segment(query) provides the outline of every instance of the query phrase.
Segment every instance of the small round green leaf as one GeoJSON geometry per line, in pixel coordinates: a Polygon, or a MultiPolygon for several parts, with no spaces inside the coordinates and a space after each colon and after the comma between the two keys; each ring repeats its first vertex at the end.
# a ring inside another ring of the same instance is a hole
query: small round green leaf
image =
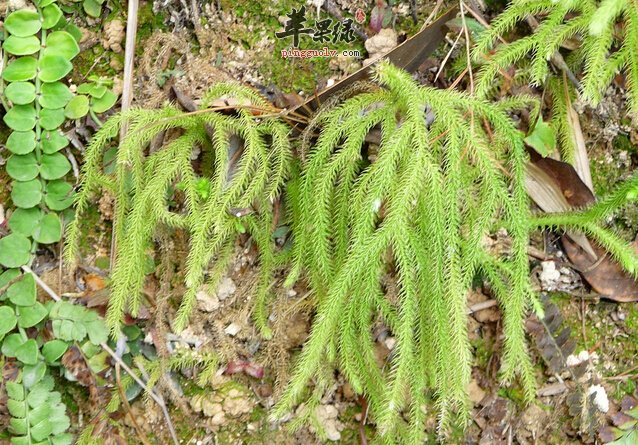
{"type": "Polygon", "coordinates": [[[12,155],[8,160],[6,166],[7,173],[14,179],[18,181],[29,181],[36,178],[39,172],[39,169],[35,154],[34,152],[24,155],[12,155]]]}
{"type": "Polygon", "coordinates": [[[68,344],[62,340],[54,339],[44,344],[42,348],[42,353],[46,360],[50,363],[54,362],[60,358],[64,354],[68,348],[68,344]]]}
{"type": "Polygon", "coordinates": [[[36,36],[22,37],[11,35],[5,41],[3,47],[8,53],[19,56],[30,55],[36,53],[40,48],[40,40],[36,36]]]}
{"type": "Polygon", "coordinates": [[[66,175],[71,170],[71,165],[65,156],[59,153],[54,153],[54,154],[42,156],[40,173],[42,178],[49,180],[59,179],[66,175]]]}
{"type": "Polygon", "coordinates": [[[60,240],[62,235],[62,228],[60,220],[56,213],[48,213],[41,219],[33,233],[34,240],[42,244],[51,244],[60,240]]]}
{"type": "Polygon", "coordinates": [[[4,337],[4,335],[11,331],[16,325],[17,319],[13,310],[10,306],[0,306],[0,338],[4,337]]]}
{"type": "Polygon", "coordinates": [[[33,151],[36,145],[36,133],[32,130],[27,131],[15,131],[11,133],[7,140],[6,145],[9,151],[15,154],[25,154],[29,153],[33,151]]]}
{"type": "Polygon", "coordinates": [[[7,65],[2,74],[3,79],[9,82],[22,81],[26,81],[35,78],[37,71],[37,60],[33,57],[20,57],[7,65]]]}
{"type": "Polygon", "coordinates": [[[30,103],[34,101],[36,94],[35,86],[30,82],[13,82],[6,87],[4,91],[5,96],[15,105],[25,105],[30,103]]]}
{"type": "MultiPolygon", "coordinates": [[[[52,434],[53,430],[52,428],[53,426],[47,417],[44,417],[43,419],[36,423],[31,427],[29,431],[32,438],[39,443],[45,439],[52,434]]],[[[29,417],[33,416],[33,412],[31,412],[29,417]]]]}
{"type": "Polygon", "coordinates": [[[56,2],[58,0],[35,0],[34,3],[41,8],[43,8],[50,5],[51,4],[56,2]]]}
{"type": "Polygon", "coordinates": [[[97,319],[87,323],[87,330],[90,340],[94,345],[98,345],[104,343],[108,340],[108,335],[109,331],[105,324],[103,320],[97,319]]]}
{"type": "Polygon", "coordinates": [[[33,105],[15,105],[3,117],[4,122],[12,129],[16,131],[27,131],[32,129],[35,127],[36,119],[36,112],[33,105]]]}
{"type": "MultiPolygon", "coordinates": [[[[28,426],[29,424],[28,419],[20,417],[18,414],[22,412],[21,408],[17,408],[18,403],[13,400],[8,400],[7,405],[8,409],[14,411],[11,415],[17,415],[10,420],[10,424],[11,432],[17,436],[26,436],[25,439],[29,438],[27,435],[29,431],[28,426]]],[[[15,440],[12,445],[26,445],[18,440],[15,440]]],[[[18,404],[22,407],[26,406],[22,403],[18,404]]],[[[22,437],[16,437],[16,439],[22,439],[22,437]]],[[[26,415],[26,408],[23,413],[26,415]]]]}
{"type": "Polygon", "coordinates": [[[64,108],[69,101],[73,96],[73,94],[65,84],[61,82],[55,82],[51,83],[44,83],[41,87],[41,94],[39,98],[39,102],[42,107],[51,109],[64,108]]]}
{"type": "Polygon", "coordinates": [[[15,352],[16,354],[16,359],[21,362],[28,365],[35,365],[38,360],[38,347],[36,341],[33,339],[29,339],[18,347],[15,352]]]}
{"type": "Polygon", "coordinates": [[[19,234],[11,234],[0,239],[0,265],[9,268],[16,268],[24,265],[28,263],[31,257],[30,251],[31,249],[31,241],[26,237],[19,234]]]}
{"type": "Polygon", "coordinates": [[[14,12],[9,15],[4,22],[4,29],[13,35],[22,37],[31,36],[37,33],[41,28],[40,16],[37,12],[25,9],[21,9],[14,12]]]}
{"type": "Polygon", "coordinates": [[[45,202],[50,210],[61,211],[71,206],[73,202],[73,189],[72,185],[62,180],[58,180],[54,181],[48,182],[45,188],[45,202]]]}
{"type": "Polygon", "coordinates": [[[36,303],[36,285],[32,274],[29,273],[24,275],[22,279],[11,285],[7,290],[7,296],[12,303],[18,306],[30,306],[36,303]]]}
{"type": "Polygon", "coordinates": [[[18,310],[19,314],[18,325],[23,328],[27,328],[32,327],[36,325],[42,321],[48,314],[48,310],[41,303],[36,301],[32,306],[23,307],[19,307],[18,310]]]}
{"type": "Polygon", "coordinates": [[[15,357],[17,348],[24,343],[24,341],[19,333],[14,333],[9,335],[4,339],[1,350],[2,354],[8,357],[15,357]]]}
{"type": "Polygon", "coordinates": [[[25,209],[19,208],[14,211],[9,220],[9,226],[13,233],[18,233],[28,237],[31,237],[35,229],[38,225],[43,216],[42,211],[37,206],[29,209],[25,209]]]}
{"type": "Polygon", "coordinates": [[[55,31],[48,35],[46,39],[46,45],[42,55],[45,56],[54,55],[62,57],[68,61],[74,58],[80,51],[78,43],[72,35],[65,31],[55,31]]]}
{"type": "Polygon", "coordinates": [[[100,85],[94,85],[94,87],[91,92],[91,96],[95,98],[102,98],[104,95],[108,90],[106,86],[100,85]]]}
{"type": "Polygon", "coordinates": [[[65,116],[70,119],[78,119],[85,116],[89,110],[89,100],[87,96],[83,95],[77,95],[70,100],[66,107],[64,111],[65,116]]]}
{"type": "Polygon", "coordinates": [[[26,397],[27,402],[31,408],[38,408],[46,402],[50,395],[49,391],[50,391],[48,382],[40,382],[39,384],[34,386],[29,392],[26,397]]]}
{"type": "MultiPolygon", "coordinates": [[[[21,274],[19,269],[8,269],[0,275],[0,287],[4,287],[21,274]]],[[[2,295],[1,294],[0,299],[4,299],[7,295],[2,295]]]]}
{"type": "Polygon", "coordinates": [[[38,363],[33,366],[29,365],[23,367],[22,374],[22,378],[23,384],[27,389],[31,387],[41,381],[46,374],[47,368],[46,364],[42,361],[38,361],[38,363]]]}
{"type": "Polygon", "coordinates": [[[90,16],[96,18],[100,16],[102,8],[100,3],[98,1],[94,0],[84,0],[83,5],[84,11],[90,16]]]}
{"type": "Polygon", "coordinates": [[[67,58],[60,55],[49,54],[51,55],[46,55],[41,58],[39,64],[39,70],[38,77],[43,82],[55,82],[65,77],[72,69],[72,65],[67,58]]]}
{"type": "Polygon", "coordinates": [[[47,154],[51,154],[55,153],[68,145],[69,141],[63,134],[58,131],[45,132],[43,139],[42,140],[42,147],[43,153],[47,154]]]}
{"type": "Polygon", "coordinates": [[[21,182],[17,181],[13,183],[12,188],[11,197],[13,202],[17,207],[24,208],[30,208],[40,204],[42,197],[42,186],[40,180],[35,179],[27,182],[21,182]]]}
{"type": "Polygon", "coordinates": [[[73,36],[75,40],[79,43],[81,41],[82,37],[82,31],[76,25],[72,23],[68,23],[64,30],[73,36]]]}
{"type": "Polygon", "coordinates": [[[556,148],[556,137],[554,129],[540,118],[531,132],[524,140],[527,144],[534,148],[541,156],[546,157],[556,148]]]}
{"type": "Polygon", "coordinates": [[[105,86],[97,84],[93,82],[88,82],[90,83],[85,83],[78,86],[77,91],[80,94],[87,94],[91,96],[96,98],[100,98],[106,93],[107,89],[105,86]]]}
{"type": "Polygon", "coordinates": [[[54,2],[42,9],[43,20],[42,25],[42,29],[49,29],[53,27],[58,23],[62,16],[62,12],[58,6],[54,2]]]}
{"type": "Polygon", "coordinates": [[[117,101],[117,95],[108,89],[103,96],[99,98],[93,98],[91,102],[91,106],[94,112],[98,113],[102,113],[108,110],[114,106],[117,101]]]}
{"type": "Polygon", "coordinates": [[[19,383],[15,381],[7,380],[5,383],[5,387],[7,394],[9,398],[18,401],[24,401],[26,394],[23,386],[19,383]]]}
{"type": "Polygon", "coordinates": [[[64,122],[65,118],[64,113],[64,109],[53,109],[45,108],[40,111],[40,124],[43,129],[48,130],[54,130],[61,126],[64,122]]]}

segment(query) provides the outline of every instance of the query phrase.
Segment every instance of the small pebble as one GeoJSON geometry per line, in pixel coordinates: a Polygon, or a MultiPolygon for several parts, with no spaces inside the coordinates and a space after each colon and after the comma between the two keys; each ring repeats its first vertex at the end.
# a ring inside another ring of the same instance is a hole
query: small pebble
{"type": "Polygon", "coordinates": [[[241,330],[241,326],[235,323],[231,323],[226,327],[225,332],[228,335],[233,337],[237,335],[241,330]]]}

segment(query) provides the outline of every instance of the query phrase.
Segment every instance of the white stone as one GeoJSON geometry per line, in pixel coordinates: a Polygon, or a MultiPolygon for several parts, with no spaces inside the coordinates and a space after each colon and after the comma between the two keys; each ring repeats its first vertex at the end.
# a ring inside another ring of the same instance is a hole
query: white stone
{"type": "Polygon", "coordinates": [[[609,409],[609,402],[607,394],[604,388],[600,385],[592,385],[588,391],[588,395],[595,394],[594,401],[594,405],[603,413],[607,413],[609,409]]]}
{"type": "Polygon", "coordinates": [[[397,34],[392,28],[384,28],[379,33],[372,37],[368,38],[365,42],[365,47],[369,54],[370,58],[374,58],[386,53],[397,46],[397,34]]]}
{"type": "Polygon", "coordinates": [[[332,441],[338,441],[341,439],[340,430],[344,427],[338,420],[338,409],[333,405],[320,405],[316,408],[315,412],[317,419],[324,429],[325,432],[328,439],[332,441]]]}
{"type": "Polygon", "coordinates": [[[237,288],[233,280],[229,277],[224,277],[220,283],[217,292],[217,296],[219,300],[224,300],[235,293],[237,288]]]}
{"type": "Polygon", "coordinates": [[[384,342],[385,346],[389,349],[387,350],[393,350],[396,344],[397,340],[393,337],[388,337],[384,342]]]}
{"type": "Polygon", "coordinates": [[[225,332],[227,335],[235,337],[241,330],[241,326],[240,325],[235,323],[231,323],[226,327],[225,332]]]}
{"type": "Polygon", "coordinates": [[[197,292],[196,297],[198,304],[198,308],[203,311],[208,312],[214,312],[220,307],[220,303],[219,299],[216,294],[211,295],[206,292],[207,291],[201,290],[197,292]]]}
{"type": "Polygon", "coordinates": [[[556,264],[552,261],[543,261],[541,264],[542,270],[539,276],[541,282],[545,288],[550,287],[556,283],[560,278],[561,274],[556,268],[556,264]]]}
{"type": "Polygon", "coordinates": [[[578,355],[570,354],[566,359],[566,364],[569,368],[570,367],[576,366],[584,362],[589,360],[590,356],[587,350],[582,350],[578,355]]]}

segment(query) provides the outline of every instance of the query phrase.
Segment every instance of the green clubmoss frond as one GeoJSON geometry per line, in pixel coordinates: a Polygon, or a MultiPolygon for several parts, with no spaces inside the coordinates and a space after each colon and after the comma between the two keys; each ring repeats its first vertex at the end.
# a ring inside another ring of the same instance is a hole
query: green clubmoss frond
{"type": "Polygon", "coordinates": [[[371,412],[387,442],[416,443],[423,434],[423,405],[429,388],[438,399],[443,427],[453,411],[465,415],[468,409],[467,391],[472,361],[467,331],[466,297],[474,276],[486,252],[482,240],[506,208],[518,213],[513,229],[519,239],[511,258],[499,258],[513,271],[506,283],[508,293],[518,293],[503,303],[508,334],[505,366],[510,374],[523,376],[528,395],[534,392],[535,382],[529,378],[531,366],[524,337],[523,322],[530,300],[526,251],[528,242],[527,201],[522,180],[526,159],[521,137],[504,111],[529,102],[529,97],[501,104],[502,109],[460,93],[416,86],[409,75],[385,63],[378,68],[375,78],[384,88],[360,94],[326,110],[316,118],[320,132],[307,157],[300,183],[294,190],[296,207],[295,258],[297,271],[305,270],[319,302],[309,341],[305,345],[287,389],[276,408],[275,415],[282,415],[305,397],[307,382],[317,378],[327,362],[342,369],[355,390],[366,394],[371,412]],[[371,322],[379,317],[385,319],[397,341],[387,367],[375,366],[371,322]],[[399,291],[396,302],[384,295],[381,278],[394,269],[399,291]],[[365,156],[366,138],[373,128],[380,132],[379,147],[374,156],[365,156]],[[491,136],[473,122],[485,119],[492,128],[491,136]],[[513,179],[503,173],[503,166],[516,166],[513,179]],[[409,419],[404,427],[401,417],[409,419]]]}
{"type": "MultiPolygon", "coordinates": [[[[89,147],[80,191],[77,195],[78,217],[69,228],[65,257],[70,263],[76,254],[82,216],[94,194],[106,186],[115,196],[114,244],[117,248],[113,270],[113,287],[106,320],[115,334],[124,311],[136,314],[141,304],[139,296],[145,277],[143,264],[159,226],[185,230],[190,234],[190,253],[186,262],[186,290],[174,324],[176,330],[184,329],[194,305],[196,293],[205,280],[205,273],[211,260],[215,258],[225,263],[216,266],[214,275],[220,279],[227,264],[238,233],[236,227],[240,223],[247,227],[259,246],[263,268],[258,301],[263,306],[269,289],[268,283],[275,266],[275,254],[271,236],[273,222],[271,208],[273,201],[278,198],[288,174],[291,158],[287,127],[272,117],[258,117],[257,109],[269,110],[264,101],[251,90],[234,84],[224,84],[213,87],[205,103],[219,96],[239,100],[239,109],[231,115],[205,109],[185,114],[172,106],[159,110],[132,110],[114,117],[98,132],[89,147]],[[125,121],[128,127],[127,135],[119,144],[115,172],[107,176],[102,167],[103,153],[125,121]],[[146,147],[157,134],[169,130],[181,133],[154,153],[146,154],[146,147]],[[200,171],[195,169],[190,157],[196,147],[207,152],[201,157],[212,162],[200,171]],[[177,204],[170,202],[176,186],[183,191],[183,202],[177,204]],[[247,210],[248,216],[241,217],[233,213],[247,210]]],[[[261,330],[268,329],[263,314],[259,317],[261,330]]]]}
{"type": "Polygon", "coordinates": [[[548,63],[566,41],[578,37],[582,42],[568,59],[582,64],[584,75],[580,92],[583,98],[594,105],[598,104],[615,75],[623,70],[627,78],[627,88],[630,98],[628,105],[629,110],[634,112],[638,104],[637,81],[638,54],[635,50],[638,45],[638,6],[633,0],[569,1],[522,0],[514,2],[495,19],[490,29],[482,33],[473,51],[473,60],[480,61],[487,57],[489,61],[480,68],[477,83],[477,94],[487,96],[493,88],[494,79],[503,71],[527,58],[531,59],[530,83],[537,85],[544,84],[550,73],[548,63]],[[496,38],[505,34],[528,17],[540,17],[540,23],[532,33],[507,44],[502,44],[496,47],[494,54],[487,56],[496,38]]]}

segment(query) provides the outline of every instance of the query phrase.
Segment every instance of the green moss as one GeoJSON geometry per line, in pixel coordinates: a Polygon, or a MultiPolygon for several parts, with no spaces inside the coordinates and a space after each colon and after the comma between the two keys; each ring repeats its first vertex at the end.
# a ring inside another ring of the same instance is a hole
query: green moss
{"type": "MultiPolygon", "coordinates": [[[[81,223],[83,232],[87,234],[80,242],[80,251],[82,258],[95,253],[95,246],[101,241],[100,233],[104,230],[103,225],[100,220],[101,216],[97,207],[98,206],[89,206],[84,215],[81,223]]],[[[108,235],[104,235],[103,240],[106,240],[108,235]]]]}
{"type": "Polygon", "coordinates": [[[480,337],[476,339],[471,341],[471,344],[474,349],[474,354],[476,362],[476,366],[483,368],[487,367],[488,362],[493,354],[493,348],[494,344],[492,339],[484,339],[480,337]]]}
{"type": "Polygon", "coordinates": [[[164,23],[165,17],[161,11],[155,12],[153,10],[153,1],[149,1],[145,2],[141,2],[138,11],[137,44],[136,53],[140,55],[145,51],[144,46],[140,44],[156,31],[166,31],[168,29],[164,23]]]}
{"type": "Polygon", "coordinates": [[[626,326],[632,331],[638,333],[638,308],[636,303],[632,303],[623,307],[628,311],[625,321],[626,326]]]}
{"type": "Polygon", "coordinates": [[[518,407],[525,408],[526,404],[525,396],[522,390],[519,386],[514,386],[510,387],[502,387],[497,391],[498,396],[508,399],[514,402],[518,407]]]}
{"type": "Polygon", "coordinates": [[[623,382],[622,381],[617,384],[613,393],[612,398],[619,401],[623,399],[627,395],[633,395],[636,388],[636,384],[633,380],[629,379],[623,382]]]}
{"type": "MultiPolygon", "coordinates": [[[[595,304],[587,304],[586,309],[586,316],[584,328],[584,334],[588,341],[584,343],[583,326],[578,314],[580,303],[566,294],[556,293],[552,295],[552,300],[560,309],[564,319],[564,326],[569,326],[572,331],[572,338],[577,339],[576,353],[598,344],[605,345],[596,352],[601,356],[601,362],[612,362],[615,366],[614,370],[600,369],[601,376],[617,375],[631,369],[635,366],[635,358],[638,353],[638,305],[633,303],[622,306],[621,310],[626,313],[626,317],[620,326],[612,321],[611,312],[619,310],[619,306],[615,303],[603,300],[595,304]],[[616,335],[619,327],[623,328],[626,335],[616,335]]],[[[609,395],[619,402],[625,395],[633,394],[636,389],[636,382],[630,378],[625,381],[608,381],[613,387],[609,395]]]]}
{"type": "Polygon", "coordinates": [[[83,51],[75,58],[73,60],[74,69],[73,70],[73,81],[77,84],[81,83],[89,76],[111,77],[116,73],[109,64],[110,58],[115,56],[114,53],[105,50],[101,44],[97,44],[90,50],[83,51]]]}
{"type": "MultiPolygon", "coordinates": [[[[6,210],[10,197],[10,190],[9,186],[11,179],[6,172],[5,168],[0,168],[0,203],[3,203],[6,210]]],[[[0,140],[6,141],[11,132],[12,131],[2,124],[0,127],[0,140]]]]}

